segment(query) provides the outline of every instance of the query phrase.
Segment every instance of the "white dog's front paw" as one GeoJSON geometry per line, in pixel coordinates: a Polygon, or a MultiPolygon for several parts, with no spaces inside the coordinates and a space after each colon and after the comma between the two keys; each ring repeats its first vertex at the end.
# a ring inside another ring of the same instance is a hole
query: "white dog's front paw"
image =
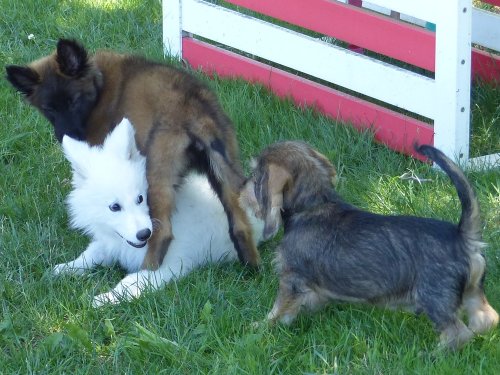
{"type": "Polygon", "coordinates": [[[114,293],[113,292],[109,292],[107,293],[103,293],[98,295],[94,297],[92,303],[92,307],[97,308],[101,307],[108,304],[118,304],[120,301],[119,297],[114,293]]]}
{"type": "Polygon", "coordinates": [[[52,274],[56,276],[58,275],[65,274],[81,275],[84,273],[84,269],[80,268],[76,268],[74,267],[69,263],[63,263],[56,265],[52,270],[52,274]]]}

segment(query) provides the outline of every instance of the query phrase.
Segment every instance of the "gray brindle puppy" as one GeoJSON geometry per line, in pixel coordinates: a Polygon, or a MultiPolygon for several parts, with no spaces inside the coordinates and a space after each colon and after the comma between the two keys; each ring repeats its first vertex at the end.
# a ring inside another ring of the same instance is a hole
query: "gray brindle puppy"
{"type": "Polygon", "coordinates": [[[414,312],[427,314],[440,334],[440,346],[456,349],[471,339],[475,333],[484,333],[498,324],[498,314],[489,304],[484,293],[485,260],[481,252],[485,245],[482,241],[478,203],[472,188],[461,170],[439,150],[427,145],[418,147],[417,151],[436,163],[448,174],[456,188],[462,205],[462,214],[458,225],[434,219],[409,216],[386,216],[364,211],[347,203],[334,191],[331,181],[336,172],[328,159],[304,143],[287,141],[272,145],[263,151],[250,178],[243,189],[241,203],[253,208],[265,221],[264,238],[272,237],[284,224],[284,236],[277,250],[276,263],[280,280],[278,296],[267,318],[272,322],[292,323],[301,308],[315,310],[331,299],[367,303],[391,307],[402,307],[414,312]],[[459,318],[462,310],[468,315],[468,326],[459,318]]]}

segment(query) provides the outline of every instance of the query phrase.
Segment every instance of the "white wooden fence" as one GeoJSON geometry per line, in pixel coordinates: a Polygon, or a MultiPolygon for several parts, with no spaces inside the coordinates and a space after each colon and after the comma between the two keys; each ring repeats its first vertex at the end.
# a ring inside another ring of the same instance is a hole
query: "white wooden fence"
{"type": "MultiPolygon", "coordinates": [[[[380,131],[380,140],[397,150],[410,153],[413,142],[431,143],[462,164],[468,161],[473,166],[500,166],[500,154],[489,155],[469,160],[470,121],[471,34],[475,42],[496,50],[500,50],[500,19],[498,15],[474,9],[470,0],[373,0],[363,6],[378,10],[392,10],[412,19],[415,23],[430,22],[436,25],[435,42],[434,79],[324,41],[203,0],[163,0],[163,37],[165,53],[196,62],[197,66],[224,74],[224,69],[219,70],[218,59],[204,62],[203,57],[211,52],[230,57],[234,67],[239,55],[220,51],[220,45],[287,67],[427,118],[434,124],[428,130],[422,122],[413,131],[408,127],[415,122],[410,118],[380,107],[373,116],[368,114],[374,105],[370,103],[355,110],[350,107],[348,114],[341,105],[348,99],[359,105],[359,99],[348,98],[343,94],[336,94],[336,107],[335,116],[344,121],[367,121],[366,126],[374,126],[376,132],[380,131]],[[200,38],[218,44],[214,48],[204,42],[196,42],[200,38]],[[203,46],[196,52],[189,52],[195,46],[203,46]],[[473,33],[472,22],[477,24],[473,33]]],[[[330,6],[339,8],[338,2],[327,0],[288,0],[286,14],[296,17],[292,12],[301,13],[306,17],[309,11],[326,9],[330,6]]],[[[248,72],[253,69],[266,69],[290,78],[288,74],[271,67],[264,68],[261,63],[250,65],[247,57],[241,57],[247,65],[239,72],[245,77],[251,77],[248,72]]],[[[233,4],[259,8],[269,8],[274,1],[278,7],[279,0],[229,1],[233,4]]],[[[390,44],[391,40],[379,40],[380,45],[390,44]]],[[[355,11],[352,6],[341,4],[348,11],[355,11]]],[[[330,21],[318,19],[318,23],[324,22],[326,30],[330,21]]],[[[387,18],[388,26],[393,26],[394,20],[387,18]]],[[[300,102],[291,88],[289,93],[300,102]]],[[[359,9],[360,16],[369,11],[359,9]]],[[[239,74],[237,68],[231,74],[239,74]]]]}

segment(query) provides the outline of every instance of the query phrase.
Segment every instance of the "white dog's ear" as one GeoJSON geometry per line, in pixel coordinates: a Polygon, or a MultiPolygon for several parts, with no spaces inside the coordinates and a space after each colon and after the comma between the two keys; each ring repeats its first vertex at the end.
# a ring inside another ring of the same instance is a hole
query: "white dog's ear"
{"type": "Polygon", "coordinates": [[[127,118],[123,118],[122,120],[106,138],[103,145],[103,149],[127,160],[134,160],[141,156],[137,148],[135,140],[135,131],[133,126],[127,118]]]}
{"type": "Polygon", "coordinates": [[[79,177],[85,179],[87,172],[88,158],[90,151],[90,146],[85,142],[76,140],[66,135],[64,135],[62,142],[62,147],[66,158],[70,163],[72,167],[75,177],[79,177]]]}

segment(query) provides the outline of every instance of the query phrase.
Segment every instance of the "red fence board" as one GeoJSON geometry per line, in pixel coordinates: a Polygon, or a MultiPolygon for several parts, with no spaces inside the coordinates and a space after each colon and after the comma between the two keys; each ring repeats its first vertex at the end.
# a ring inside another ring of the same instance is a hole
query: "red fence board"
{"type": "Polygon", "coordinates": [[[484,3],[487,3],[491,5],[498,6],[500,7],[500,0],[480,0],[484,3]]]}
{"type": "Polygon", "coordinates": [[[296,104],[303,106],[313,106],[323,113],[334,119],[350,123],[359,128],[372,128],[375,133],[375,138],[392,149],[414,156],[421,160],[424,160],[413,151],[413,143],[426,144],[433,144],[433,127],[423,122],[357,98],[281,70],[200,41],[186,37],[183,40],[183,57],[196,69],[200,68],[208,73],[215,73],[224,77],[241,77],[252,82],[258,82],[269,88],[279,96],[292,98],[296,104]]]}
{"type": "Polygon", "coordinates": [[[316,32],[330,36],[367,49],[428,70],[434,71],[435,52],[435,42],[434,33],[419,27],[405,23],[399,22],[389,17],[382,15],[357,7],[328,0],[228,0],[228,2],[316,32]]]}
{"type": "MultiPolygon", "coordinates": [[[[431,71],[435,71],[435,33],[420,27],[401,22],[385,16],[357,7],[329,0],[299,0],[226,0],[228,2],[277,19],[323,34],[327,35],[387,56],[431,71]]],[[[472,76],[487,81],[500,82],[500,55],[486,54],[473,47],[472,52],[472,76]]],[[[489,4],[498,5],[500,0],[486,0],[489,4]]]]}
{"type": "Polygon", "coordinates": [[[500,83],[500,57],[491,54],[477,49],[473,49],[472,58],[472,69],[474,78],[478,78],[484,81],[489,82],[500,83]]]}

